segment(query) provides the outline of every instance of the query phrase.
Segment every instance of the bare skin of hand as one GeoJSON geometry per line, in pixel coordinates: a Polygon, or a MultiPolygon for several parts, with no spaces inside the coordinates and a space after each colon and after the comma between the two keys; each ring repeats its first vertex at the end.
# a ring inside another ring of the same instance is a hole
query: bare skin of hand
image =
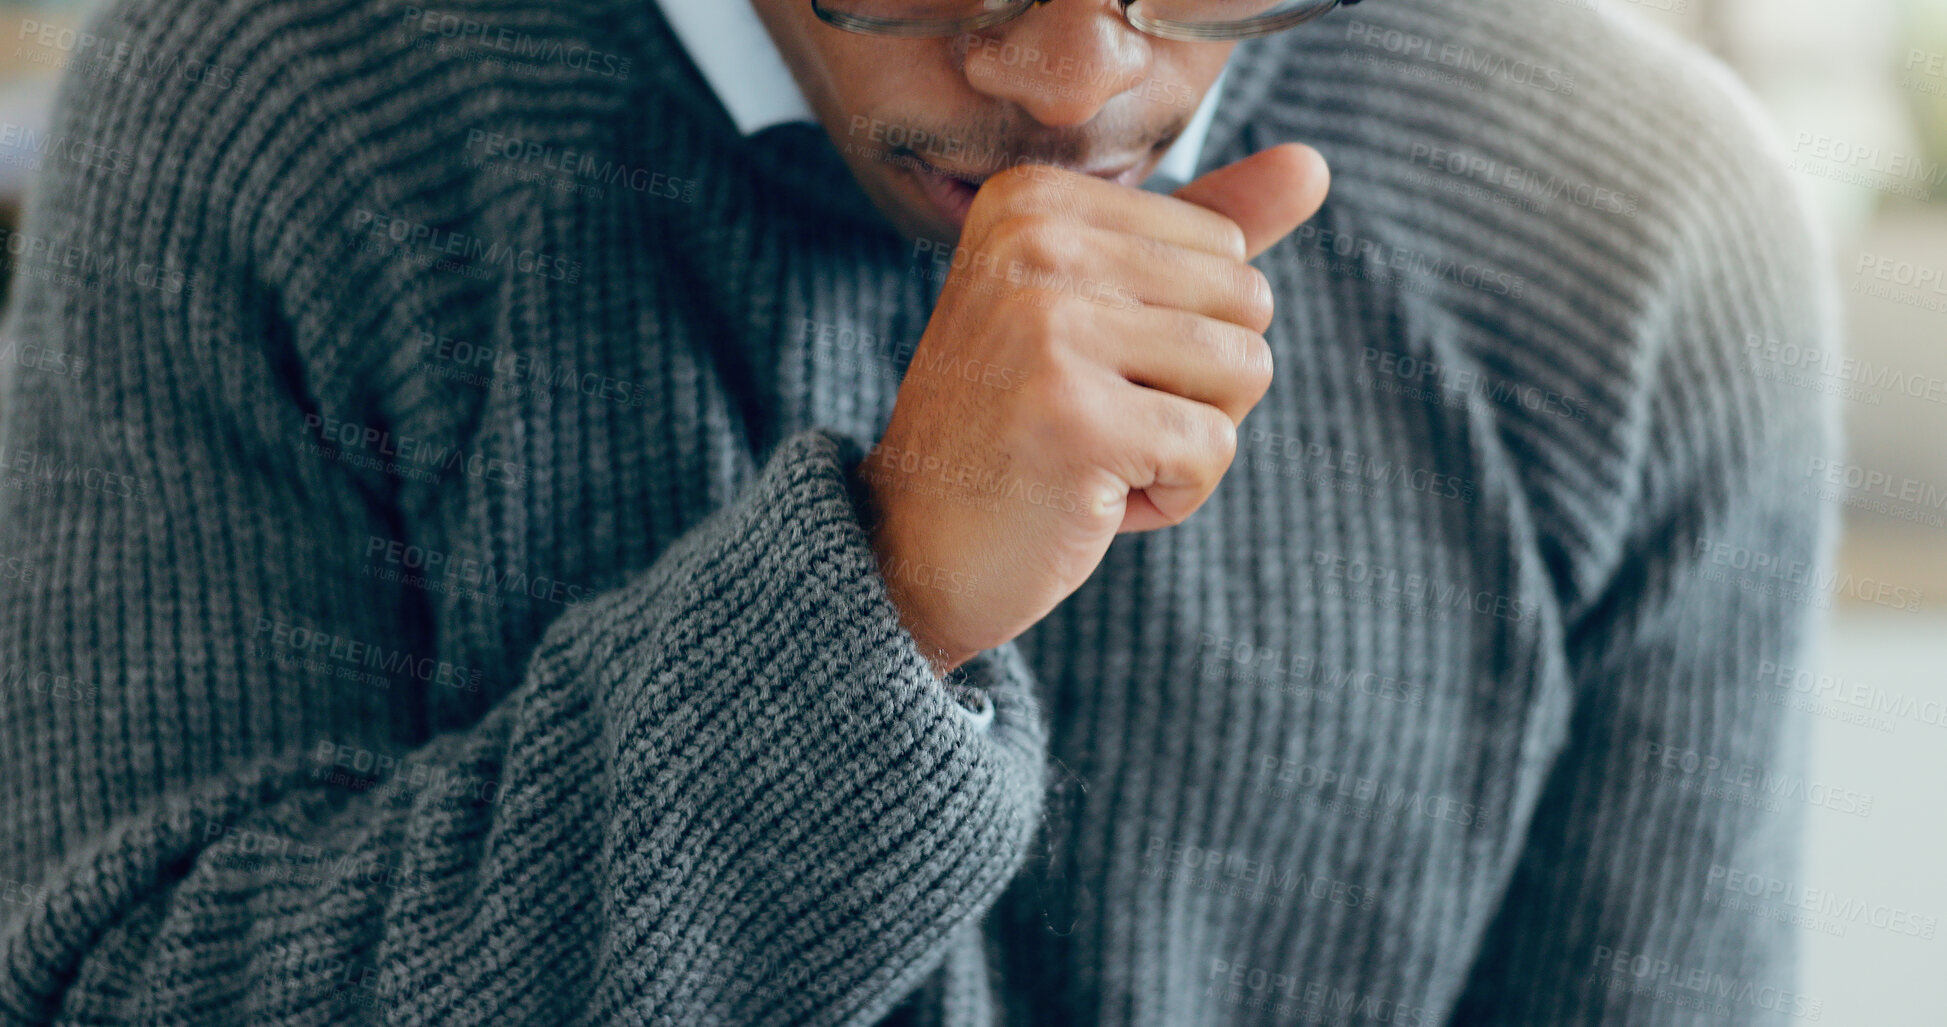
{"type": "Polygon", "coordinates": [[[873,505],[872,545],[903,624],[942,673],[1030,628],[1090,577],[1117,535],[1179,525],[1204,503],[1233,462],[1239,424],[1270,387],[1274,363],[1264,335],[1274,315],[1270,283],[1249,262],[1318,211],[1329,186],[1329,172],[1316,150],[1286,143],[1211,172],[1167,197],[1050,166],[1012,168],[983,182],[969,212],[949,277],[897,395],[887,431],[858,469],[873,505]]]}

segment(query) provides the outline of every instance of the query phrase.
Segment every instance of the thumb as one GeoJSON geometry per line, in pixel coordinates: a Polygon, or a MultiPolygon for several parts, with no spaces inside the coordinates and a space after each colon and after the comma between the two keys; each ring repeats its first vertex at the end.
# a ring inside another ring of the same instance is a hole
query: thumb
{"type": "Polygon", "coordinates": [[[1318,211],[1330,186],[1330,172],[1321,154],[1310,147],[1295,142],[1277,145],[1210,172],[1177,190],[1173,195],[1231,218],[1244,232],[1248,259],[1254,258],[1287,235],[1318,211]]]}

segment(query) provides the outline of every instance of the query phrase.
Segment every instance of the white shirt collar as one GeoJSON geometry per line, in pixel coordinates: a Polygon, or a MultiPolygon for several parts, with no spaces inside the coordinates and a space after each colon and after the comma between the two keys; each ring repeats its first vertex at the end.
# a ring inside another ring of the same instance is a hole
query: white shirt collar
{"type": "MultiPolygon", "coordinates": [[[[748,0],[657,0],[668,23],[742,133],[749,135],[780,123],[817,121],[776,46],[748,0]]],[[[1223,85],[1221,73],[1181,136],[1171,146],[1156,171],[1183,183],[1193,180],[1223,85]]]]}

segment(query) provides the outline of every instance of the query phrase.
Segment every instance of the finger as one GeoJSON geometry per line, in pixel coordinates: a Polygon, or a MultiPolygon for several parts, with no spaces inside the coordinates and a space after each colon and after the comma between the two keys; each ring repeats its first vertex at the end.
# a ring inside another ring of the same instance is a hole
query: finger
{"type": "Polygon", "coordinates": [[[1252,259],[1283,238],[1318,211],[1330,187],[1330,171],[1319,152],[1301,144],[1287,142],[1207,173],[1175,192],[1174,196],[1222,214],[1242,230],[1246,238],[1246,259],[1252,259]]]}
{"type": "Polygon", "coordinates": [[[989,200],[987,214],[996,219],[1027,213],[1066,215],[1081,224],[1109,231],[1150,238],[1237,261],[1245,260],[1246,233],[1228,217],[1206,205],[1125,186],[1101,178],[1050,165],[1019,165],[988,178],[975,198],[989,200]]]}
{"type": "Polygon", "coordinates": [[[1181,523],[1206,501],[1232,463],[1237,443],[1236,425],[1221,409],[1161,391],[1141,388],[1122,400],[1119,438],[1126,440],[1117,458],[1124,464],[1119,471],[1132,490],[1122,524],[1157,527],[1181,523]],[[1144,502],[1135,502],[1134,491],[1143,492],[1144,502]],[[1159,516],[1163,524],[1150,523],[1159,516]]]}
{"type": "Polygon", "coordinates": [[[1112,340],[1090,355],[1135,385],[1168,393],[1219,409],[1238,425],[1262,398],[1273,377],[1272,353],[1263,335],[1233,323],[1183,310],[1157,308],[1141,310],[1109,310],[1100,315],[1105,331],[1093,339],[1112,340]]]}
{"type": "Polygon", "coordinates": [[[1259,332],[1268,329],[1275,308],[1269,282],[1261,272],[1247,263],[1143,236],[1089,228],[1075,231],[1082,251],[1088,255],[1085,269],[1075,281],[1087,297],[1111,306],[1134,307],[1138,301],[1148,307],[1176,309],[1222,320],[1259,332]]]}
{"type": "Polygon", "coordinates": [[[1129,492],[1125,502],[1123,518],[1117,530],[1117,535],[1151,531],[1172,526],[1172,522],[1155,505],[1141,489],[1129,492]]]}

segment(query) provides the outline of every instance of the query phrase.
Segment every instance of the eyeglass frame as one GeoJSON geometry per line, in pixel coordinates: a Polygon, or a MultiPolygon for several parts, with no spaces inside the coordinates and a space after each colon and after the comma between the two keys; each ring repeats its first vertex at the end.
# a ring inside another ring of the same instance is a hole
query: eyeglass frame
{"type": "MultiPolygon", "coordinates": [[[[1268,36],[1319,18],[1339,8],[1357,4],[1362,0],[1332,0],[1312,10],[1295,9],[1286,15],[1255,22],[1249,20],[1225,25],[1200,25],[1170,21],[1152,21],[1132,12],[1142,0],[1118,0],[1123,19],[1133,28],[1148,35],[1171,40],[1201,42],[1226,42],[1268,36]]],[[[1045,5],[1052,0],[1012,0],[1012,7],[964,18],[909,22],[896,22],[825,10],[820,0],[810,0],[815,15],[823,22],[845,31],[886,38],[938,38],[987,30],[1012,21],[1034,7],[1045,5]]]]}

